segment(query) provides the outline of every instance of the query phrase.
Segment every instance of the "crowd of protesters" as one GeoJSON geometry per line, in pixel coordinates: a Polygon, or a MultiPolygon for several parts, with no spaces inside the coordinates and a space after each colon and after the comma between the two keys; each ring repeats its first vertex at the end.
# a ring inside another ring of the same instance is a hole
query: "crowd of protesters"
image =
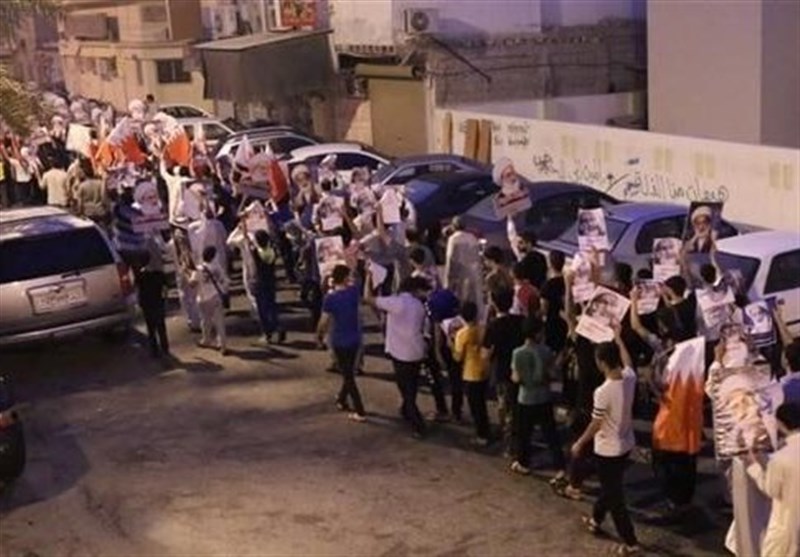
{"type": "MultiPolygon", "coordinates": [[[[179,164],[166,155],[165,146],[137,135],[142,159],[121,172],[90,157],[68,153],[58,132],[34,149],[11,135],[3,141],[2,205],[47,204],[65,208],[106,228],[134,274],[154,357],[170,354],[164,318],[168,262],[172,263],[183,316],[189,328],[200,333],[198,346],[227,353],[226,310],[230,305],[232,259],[240,257],[246,301],[260,325],[264,343],[283,342],[286,336],[277,301],[280,266],[286,281],[296,282],[320,345],[330,350],[342,383],[334,404],[356,422],[369,420],[369,401],[362,398],[357,381],[365,345],[362,322],[370,306],[381,324],[385,352],[391,364],[401,399],[400,414],[420,440],[438,423],[471,420],[476,448],[500,444],[513,474],[532,474],[532,433],[539,427],[549,455],[553,492],[574,501],[584,498],[584,482],[595,473],[601,489],[591,514],[582,519],[587,530],[597,534],[609,513],[622,542],[614,550],[624,556],[641,550],[625,501],[624,474],[634,449],[634,410],[650,405],[656,408],[652,460],[665,500],[665,518],[679,520],[693,503],[698,455],[703,445],[705,396],[678,396],[666,374],[677,345],[702,337],[704,378],[731,365],[723,331],[728,324],[741,324],[743,310],[749,303],[731,272],[718,266],[712,244],[699,263],[684,252],[679,272],[660,283],[657,303],[652,313],[639,312],[643,294],[638,283],[654,278],[648,269],[635,274],[601,249],[584,254],[591,282],[631,300],[623,319],[609,322],[610,338],[598,343],[580,334],[579,323],[594,302],[574,296],[579,271],[562,252],[539,253],[535,235],[510,236],[511,252],[492,245],[486,249],[457,217],[443,232],[444,246],[413,226],[412,208],[400,191],[388,194],[371,186],[367,169],[357,169],[345,180],[332,156],[313,169],[299,164],[288,173],[272,160],[268,182],[254,184],[247,156],[214,161],[196,144],[192,160],[179,164]],[[145,180],[153,181],[168,225],[142,231],[131,224],[145,212],[133,191],[145,180]],[[734,295],[712,324],[697,302],[700,293],[725,287],[734,295]],[[424,417],[416,401],[421,382],[429,383],[436,407],[436,414],[424,417]],[[341,238],[341,249],[323,253],[319,239],[341,238]],[[566,429],[560,429],[556,408],[566,408],[566,429]],[[399,204],[400,220],[391,218],[387,205],[399,204]],[[262,227],[252,214],[266,216],[262,227]]],[[[756,348],[746,339],[745,366],[768,364],[772,378],[783,386],[783,403],[774,413],[787,443],[769,456],[751,449],[742,454],[748,473],[774,503],[761,554],[772,556],[798,555],[800,521],[800,343],[789,335],[779,304],[772,309],[777,342],[769,348],[756,348]]],[[[519,180],[506,163],[494,171],[499,180],[519,180]]]]}

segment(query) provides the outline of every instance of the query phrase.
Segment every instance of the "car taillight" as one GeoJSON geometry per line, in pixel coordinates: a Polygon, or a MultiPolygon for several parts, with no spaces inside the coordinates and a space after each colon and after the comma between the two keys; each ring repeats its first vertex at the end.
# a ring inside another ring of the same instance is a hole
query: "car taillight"
{"type": "Polygon", "coordinates": [[[131,278],[128,266],[124,263],[117,263],[117,268],[120,284],[120,286],[123,296],[126,297],[130,295],[134,292],[134,287],[131,278]]]}

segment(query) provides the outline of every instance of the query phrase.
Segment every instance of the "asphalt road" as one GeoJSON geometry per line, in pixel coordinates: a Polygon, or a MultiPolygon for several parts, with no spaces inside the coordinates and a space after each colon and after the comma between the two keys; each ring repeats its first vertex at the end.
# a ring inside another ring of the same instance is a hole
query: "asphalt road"
{"type": "MultiPolygon", "coordinates": [[[[169,321],[176,363],[171,369],[149,358],[138,337],[117,346],[92,337],[1,354],[0,364],[14,373],[19,401],[29,404],[23,412],[29,451],[27,471],[12,489],[0,495],[0,554],[4,556],[219,555],[375,555],[397,557],[416,555],[599,555],[607,553],[611,540],[593,538],[580,527],[579,516],[590,509],[590,502],[571,502],[554,496],[543,478],[511,476],[498,447],[478,452],[470,448],[471,427],[437,423],[424,441],[413,440],[397,415],[399,397],[373,332],[365,376],[358,378],[370,417],[366,424],[352,423],[332,405],[339,377],[326,371],[328,355],[315,349],[300,309],[287,307],[290,335],[286,346],[267,348],[255,344],[256,327],[243,310],[228,317],[232,354],[226,357],[194,347],[195,339],[175,313],[169,321]]],[[[639,537],[650,555],[720,555],[729,514],[719,506],[713,462],[703,460],[698,508],[682,525],[670,529],[646,524],[659,499],[656,484],[646,463],[633,466],[627,479],[639,537]]],[[[420,396],[423,412],[434,410],[428,393],[420,396]]],[[[548,460],[544,450],[536,457],[543,466],[548,460]]]]}

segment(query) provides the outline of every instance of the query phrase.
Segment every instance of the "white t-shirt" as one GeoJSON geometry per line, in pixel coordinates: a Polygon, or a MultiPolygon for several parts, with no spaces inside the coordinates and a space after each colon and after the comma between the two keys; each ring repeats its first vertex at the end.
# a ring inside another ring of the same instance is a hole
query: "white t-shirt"
{"type": "Polygon", "coordinates": [[[55,206],[64,207],[68,206],[68,178],[67,174],[63,169],[53,168],[45,172],[42,177],[42,181],[40,185],[42,189],[46,190],[47,196],[47,204],[55,206]]]}
{"type": "Polygon", "coordinates": [[[385,352],[397,360],[405,362],[418,362],[424,360],[426,355],[426,346],[423,333],[426,316],[425,307],[421,301],[409,293],[402,293],[398,295],[376,298],[375,303],[377,307],[387,313],[385,352]]]}
{"type": "Polygon", "coordinates": [[[602,426],[594,438],[594,450],[597,455],[607,457],[614,457],[623,455],[631,451],[635,445],[635,440],[632,419],[632,412],[636,383],[636,376],[633,370],[629,368],[625,368],[622,373],[622,379],[616,380],[608,379],[594,391],[594,403],[592,417],[602,420],[602,426]]]}

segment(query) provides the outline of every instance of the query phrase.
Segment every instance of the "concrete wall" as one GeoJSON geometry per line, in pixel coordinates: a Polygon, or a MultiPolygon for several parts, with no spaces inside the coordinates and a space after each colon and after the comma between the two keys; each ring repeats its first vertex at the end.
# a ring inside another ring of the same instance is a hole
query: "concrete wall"
{"type": "Polygon", "coordinates": [[[761,89],[761,142],[765,144],[795,147],[800,147],[800,1],[763,0],[763,19],[761,65],[762,70],[761,89]]]}
{"type": "Polygon", "coordinates": [[[541,8],[542,24],[548,26],[563,26],[593,24],[605,18],[633,19],[644,20],[646,11],[646,0],[587,0],[581,1],[541,0],[541,8]]]}
{"type": "MultiPolygon", "coordinates": [[[[451,111],[453,124],[453,144],[455,152],[462,154],[467,119],[488,119],[493,122],[492,159],[509,156],[522,174],[534,180],[562,180],[588,184],[619,198],[634,201],[664,201],[685,204],[695,200],[719,200],[725,202],[724,214],[729,219],[772,228],[795,230],[800,228],[800,150],[740,144],[605,127],[496,116],[489,114],[451,111]]],[[[443,124],[447,110],[437,110],[433,119],[434,151],[443,149],[443,124]]]]}
{"type": "Polygon", "coordinates": [[[561,121],[579,123],[604,125],[609,118],[621,116],[630,116],[643,117],[646,95],[642,92],[627,92],[604,95],[595,95],[526,100],[522,101],[491,102],[470,105],[470,104],[446,107],[451,110],[470,112],[481,112],[503,116],[561,121]]]}
{"type": "Polygon", "coordinates": [[[487,1],[465,0],[394,0],[393,4],[395,32],[398,39],[402,39],[405,10],[417,8],[434,9],[438,12],[438,31],[441,36],[458,36],[531,33],[541,30],[541,15],[540,0],[497,0],[487,1]]]}
{"type": "Polygon", "coordinates": [[[331,0],[330,4],[334,43],[338,45],[349,45],[364,44],[384,46],[394,45],[394,29],[392,0],[371,0],[367,1],[355,0],[331,0]]]}
{"type": "Polygon", "coordinates": [[[761,3],[757,1],[731,2],[676,2],[660,0],[651,0],[648,4],[648,88],[650,129],[659,132],[753,143],[760,141],[761,73],[761,3]]]}

